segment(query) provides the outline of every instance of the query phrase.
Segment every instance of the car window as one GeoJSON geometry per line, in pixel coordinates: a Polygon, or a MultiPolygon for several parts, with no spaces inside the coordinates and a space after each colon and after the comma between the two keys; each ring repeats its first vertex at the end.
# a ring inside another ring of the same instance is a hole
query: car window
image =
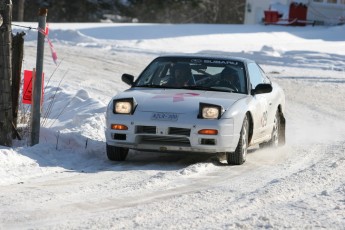
{"type": "Polygon", "coordinates": [[[134,86],[141,87],[177,88],[185,88],[199,90],[207,90],[228,92],[241,93],[247,93],[247,83],[245,70],[243,62],[234,60],[207,58],[172,57],[160,57],[151,62],[135,82],[134,86]]]}
{"type": "Polygon", "coordinates": [[[162,75],[161,71],[162,72],[164,70],[166,63],[154,62],[147,67],[141,75],[136,84],[139,86],[140,85],[145,85],[160,84],[160,80],[158,76],[162,75]]]}
{"type": "Polygon", "coordinates": [[[248,70],[250,78],[251,88],[254,89],[258,84],[265,83],[270,83],[270,82],[269,78],[265,75],[261,68],[255,63],[249,63],[248,66],[248,70]]]}

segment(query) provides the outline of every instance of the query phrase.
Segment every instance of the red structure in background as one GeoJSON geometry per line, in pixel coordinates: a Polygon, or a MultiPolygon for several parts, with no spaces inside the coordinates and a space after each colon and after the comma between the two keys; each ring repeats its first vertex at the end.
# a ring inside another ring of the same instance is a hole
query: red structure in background
{"type": "Polygon", "coordinates": [[[277,11],[270,10],[264,11],[264,22],[266,25],[271,24],[283,25],[304,26],[307,24],[311,24],[313,22],[307,21],[307,7],[305,4],[292,2],[289,6],[289,13],[288,18],[282,19],[281,18],[282,15],[277,11]]]}
{"type": "Polygon", "coordinates": [[[291,3],[289,9],[289,19],[290,25],[301,26],[305,26],[307,22],[307,7],[305,4],[297,3],[291,3]]]}
{"type": "Polygon", "coordinates": [[[265,24],[270,24],[277,23],[279,20],[279,12],[277,11],[264,11],[265,19],[265,24]]]}

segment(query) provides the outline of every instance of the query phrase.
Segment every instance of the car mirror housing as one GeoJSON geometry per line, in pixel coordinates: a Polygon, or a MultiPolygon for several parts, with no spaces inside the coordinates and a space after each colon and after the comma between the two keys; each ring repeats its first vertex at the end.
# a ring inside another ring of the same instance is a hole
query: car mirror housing
{"type": "Polygon", "coordinates": [[[262,84],[258,84],[255,88],[256,89],[252,90],[252,95],[259,94],[269,93],[272,92],[272,88],[273,89],[271,84],[263,83],[262,84]]]}
{"type": "Polygon", "coordinates": [[[131,86],[133,85],[134,81],[134,76],[129,74],[123,74],[122,77],[122,81],[131,86]]]}

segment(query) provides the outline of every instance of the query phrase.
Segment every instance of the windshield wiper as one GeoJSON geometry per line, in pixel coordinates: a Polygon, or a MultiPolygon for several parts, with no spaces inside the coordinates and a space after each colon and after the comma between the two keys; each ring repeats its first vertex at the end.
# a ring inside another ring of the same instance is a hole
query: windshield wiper
{"type": "Polygon", "coordinates": [[[188,86],[176,87],[172,86],[158,85],[137,85],[133,87],[137,87],[152,88],[157,88],[174,89],[183,89],[198,90],[209,91],[226,92],[233,92],[233,90],[229,89],[230,88],[220,87],[214,87],[196,86],[197,85],[192,86],[188,86]]]}
{"type": "Polygon", "coordinates": [[[212,91],[227,92],[233,92],[233,90],[227,89],[223,87],[222,88],[218,87],[213,87],[197,86],[184,86],[186,87],[182,87],[180,88],[186,89],[197,90],[212,91]]]}
{"type": "Polygon", "coordinates": [[[155,88],[166,88],[166,86],[162,85],[136,85],[133,87],[140,87],[155,88]]]}
{"type": "Polygon", "coordinates": [[[202,86],[195,85],[191,86],[186,86],[180,87],[184,89],[201,90],[210,90],[210,88],[208,87],[202,86]]]}

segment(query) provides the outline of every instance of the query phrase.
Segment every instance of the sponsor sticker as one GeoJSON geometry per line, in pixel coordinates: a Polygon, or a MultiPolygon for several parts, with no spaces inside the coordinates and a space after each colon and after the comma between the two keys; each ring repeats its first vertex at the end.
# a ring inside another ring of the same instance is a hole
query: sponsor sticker
{"type": "Polygon", "coordinates": [[[200,59],[193,59],[192,58],[191,63],[200,64],[202,63],[202,60],[200,59]]]}
{"type": "Polygon", "coordinates": [[[223,60],[204,60],[204,63],[209,64],[217,64],[232,65],[238,65],[238,62],[237,61],[223,60]]]}
{"type": "Polygon", "coordinates": [[[156,112],[154,112],[151,117],[152,120],[167,121],[177,121],[178,119],[178,114],[172,113],[156,112]]]}

